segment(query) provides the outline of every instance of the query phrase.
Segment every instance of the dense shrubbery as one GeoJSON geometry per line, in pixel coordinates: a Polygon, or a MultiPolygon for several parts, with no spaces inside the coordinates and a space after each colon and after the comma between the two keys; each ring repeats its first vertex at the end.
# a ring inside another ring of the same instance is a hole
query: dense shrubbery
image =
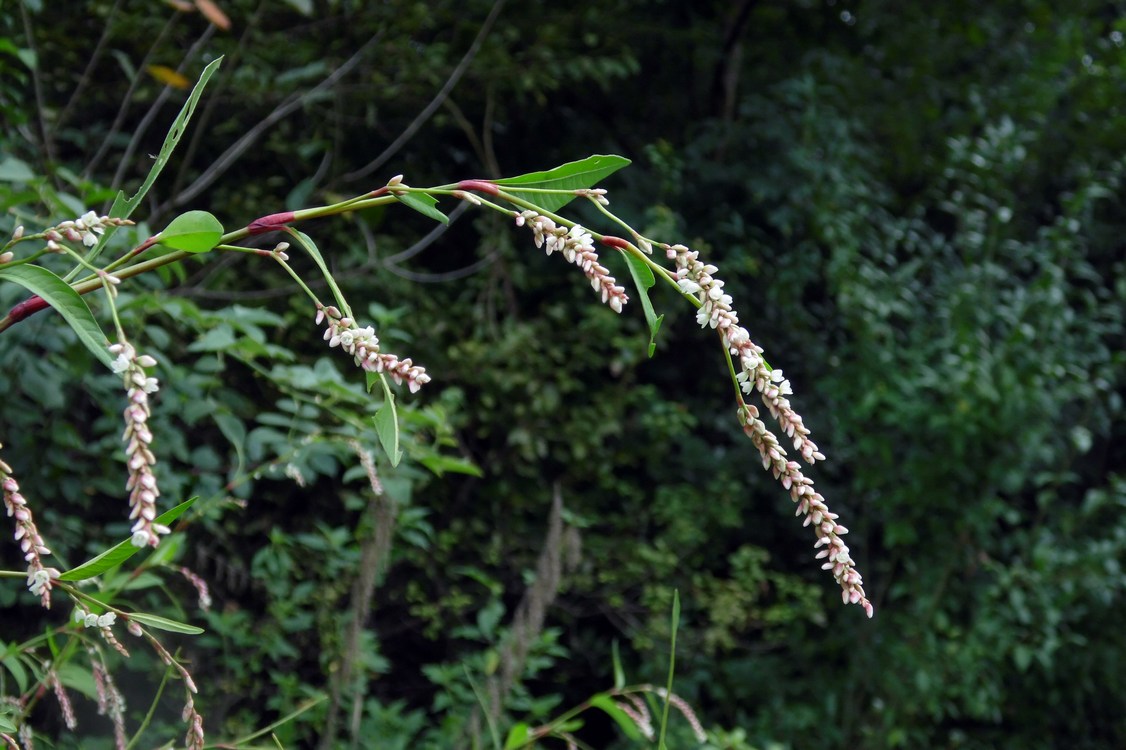
{"type": "MultiPolygon", "coordinates": [[[[489,744],[468,676],[486,691],[507,657],[506,639],[548,537],[554,487],[564,504],[560,587],[505,705],[507,720],[538,723],[614,683],[610,644],[619,641],[629,677],[663,684],[673,589],[683,601],[676,688],[718,732],[716,747],[1115,747],[1126,743],[1121,717],[1126,530],[1122,443],[1126,295],[1122,23],[1101,3],[988,7],[771,3],[535,3],[501,7],[457,85],[407,143],[363,177],[355,177],[426,108],[480,32],[493,3],[327,4],[318,14],[230,0],[226,34],[199,15],[91,1],[87,15],[49,16],[32,2],[1,20],[0,105],[4,112],[0,230],[75,217],[142,179],[184,92],[163,86],[173,69],[194,80],[206,59],[227,55],[171,165],[121,242],[138,243],[186,207],[206,208],[233,227],[266,213],[355,195],[403,171],[412,184],[519,173],[599,152],[628,154],[636,163],[609,183],[615,210],[649,235],[682,238],[717,259],[747,325],[794,382],[804,414],[831,460],[819,469],[819,486],[845,511],[878,614],[872,623],[840,603],[809,564],[808,541],[732,419],[721,360],[662,288],[653,295],[665,319],[656,359],[646,359],[644,316],[593,308],[583,286],[495,216],[466,213],[421,253],[424,218],[378,207],[315,227],[347,294],[396,349],[407,349],[436,376],[428,395],[402,407],[406,459],[395,471],[376,456],[389,504],[374,503],[352,440],[377,450],[362,384],[321,352],[312,310],[281,270],[237,259],[141,276],[121,289],[121,322],[160,362],[161,393],[152,420],[165,499],[202,498],[179,545],[127,585],[135,603],[208,629],[179,643],[202,690],[197,702],[213,737],[240,737],[327,693],[354,644],[351,685],[275,731],[288,747],[314,743],[335,703],[338,736],[383,737],[381,747],[459,747],[471,726],[489,744]],[[213,607],[199,612],[181,565],[210,583],[213,607]],[[367,570],[379,570],[370,613],[354,614],[367,570]],[[262,122],[256,141],[228,162],[222,153],[262,122]],[[358,53],[354,66],[318,90],[317,84],[358,53]],[[394,539],[374,541],[394,511],[394,539]]],[[[46,313],[0,334],[0,441],[63,561],[73,565],[127,534],[120,488],[118,377],[96,374],[82,345],[46,313]]],[[[4,642],[20,643],[52,624],[19,585],[0,587],[4,642]]],[[[118,679],[137,722],[161,665],[138,647],[118,679]]],[[[155,715],[152,742],[183,736],[173,698],[155,715]]],[[[79,703],[83,747],[110,729],[79,703]]],[[[58,723],[56,705],[41,700],[34,717],[46,731],[58,723]]],[[[586,742],[611,745],[610,727],[591,720],[586,742]]],[[[4,544],[1,567],[17,568],[15,547],[4,544]]],[[[23,296],[0,285],[3,311],[23,296]]],[[[0,669],[6,695],[16,677],[0,669]]]]}

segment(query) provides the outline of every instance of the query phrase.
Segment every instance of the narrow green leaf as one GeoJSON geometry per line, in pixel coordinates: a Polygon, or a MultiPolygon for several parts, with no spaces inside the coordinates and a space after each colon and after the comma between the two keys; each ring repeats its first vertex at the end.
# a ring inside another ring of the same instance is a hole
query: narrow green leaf
{"type": "Polygon", "coordinates": [[[328,694],[321,694],[304,702],[293,711],[272,723],[245,736],[229,741],[228,746],[237,748],[245,745],[257,738],[270,733],[328,699],[328,694]]]}
{"type": "Polygon", "coordinates": [[[618,639],[612,640],[612,653],[611,651],[614,677],[614,689],[622,689],[626,683],[624,671],[622,667],[620,655],[618,639]]]}
{"type": "Polygon", "coordinates": [[[98,692],[92,672],[74,661],[68,661],[57,669],[56,673],[60,682],[66,687],[78,691],[92,700],[97,700],[98,692]]]}
{"type": "Polygon", "coordinates": [[[506,738],[504,746],[504,750],[517,750],[523,747],[528,743],[529,733],[529,724],[520,721],[511,728],[506,738]]]}
{"type": "Polygon", "coordinates": [[[180,215],[173,219],[158,236],[160,244],[174,249],[192,253],[207,252],[215,247],[224,233],[223,227],[216,217],[206,211],[194,210],[180,215]]]}
{"type": "Polygon", "coordinates": [[[154,615],[134,612],[128,615],[128,619],[150,627],[165,631],[185,634],[196,635],[203,633],[204,629],[194,626],[154,615]]]}
{"type": "Polygon", "coordinates": [[[74,331],[85,346],[107,367],[111,367],[113,359],[108,349],[109,343],[86,303],[78,293],[63,280],[47,269],[30,264],[0,269],[0,278],[17,283],[40,297],[57,310],[74,331]]]}
{"type": "Polygon", "coordinates": [[[19,693],[26,693],[29,683],[26,669],[16,654],[11,654],[0,659],[0,662],[14,678],[19,693]]]}
{"type": "Polygon", "coordinates": [[[592,707],[600,709],[615,721],[630,740],[636,741],[642,739],[643,735],[640,729],[628,715],[606,694],[597,694],[589,700],[592,707]]]}
{"type": "Polygon", "coordinates": [[[380,442],[393,467],[397,466],[402,456],[402,452],[399,447],[399,439],[400,435],[397,419],[397,412],[394,395],[391,391],[385,377],[380,373],[380,378],[385,396],[385,403],[377,412],[374,418],[374,422],[380,442]]]}
{"type": "Polygon", "coordinates": [[[369,394],[372,389],[380,380],[380,374],[369,370],[365,370],[366,390],[369,394]]]}
{"type": "Polygon", "coordinates": [[[446,473],[464,474],[479,477],[483,476],[481,469],[470,461],[449,456],[436,455],[423,457],[420,462],[439,478],[446,473]]]}
{"type": "MultiPolygon", "coordinates": [[[[183,106],[171,125],[160,150],[141,186],[131,198],[126,199],[124,191],[119,191],[111,207],[109,215],[114,218],[128,218],[144,198],[168,162],[173,151],[184,134],[188,123],[209,80],[222,63],[223,58],[219,57],[205,67],[183,106]]],[[[86,258],[91,262],[97,257],[115,232],[117,227],[111,226],[106,229],[99,242],[86,258]]]]}
{"type": "Polygon", "coordinates": [[[25,162],[10,156],[5,156],[0,161],[0,181],[5,182],[28,182],[35,178],[35,174],[25,162]]]}
{"type": "Polygon", "coordinates": [[[17,728],[11,717],[6,713],[9,711],[14,712],[15,708],[13,707],[9,708],[5,707],[5,713],[0,715],[0,733],[11,734],[16,734],[17,728]]]}
{"type": "Polygon", "coordinates": [[[437,203],[437,199],[426,193],[397,193],[393,196],[400,202],[418,212],[428,217],[445,224],[449,224],[449,218],[443,213],[436,208],[437,203]]]}
{"type": "Polygon", "coordinates": [[[660,317],[656,315],[647,291],[655,285],[655,276],[644,260],[627,251],[621,251],[626,258],[633,279],[637,290],[650,332],[650,340],[648,350],[648,357],[653,358],[656,348],[656,337],[664,318],[663,313],[660,317]]]}
{"type": "Polygon", "coordinates": [[[294,237],[310,256],[321,271],[334,295],[335,302],[345,315],[349,315],[349,309],[332,276],[324,259],[315,242],[307,234],[288,226],[285,230],[294,237]]]}
{"type": "MultiPolygon", "coordinates": [[[[139,552],[141,548],[133,546],[129,538],[88,561],[62,574],[59,580],[72,581],[78,581],[94,577],[111,568],[115,567],[139,552]]],[[[198,500],[198,497],[193,497],[157,517],[155,523],[167,526],[177,519],[198,500]]]]}
{"type": "MultiPolygon", "coordinates": [[[[603,179],[631,163],[629,159],[615,155],[594,155],[585,159],[564,164],[550,170],[530,173],[515,177],[493,180],[495,184],[503,186],[517,186],[529,188],[572,190],[593,187],[603,179]]],[[[546,194],[516,190],[506,190],[506,192],[538,205],[549,211],[557,211],[573,200],[576,196],[565,194],[546,194]]]]}
{"type": "Polygon", "coordinates": [[[246,429],[244,423],[228,411],[217,410],[212,412],[212,417],[220,430],[233,447],[236,453],[238,464],[235,472],[235,476],[241,475],[246,462],[245,455],[246,429]]]}
{"type": "Polygon", "coordinates": [[[667,750],[665,739],[670,710],[675,668],[676,643],[680,617],[680,603],[678,590],[674,588],[671,622],[669,671],[668,672],[663,714],[660,729],[658,746],[659,750],[667,750]]]}

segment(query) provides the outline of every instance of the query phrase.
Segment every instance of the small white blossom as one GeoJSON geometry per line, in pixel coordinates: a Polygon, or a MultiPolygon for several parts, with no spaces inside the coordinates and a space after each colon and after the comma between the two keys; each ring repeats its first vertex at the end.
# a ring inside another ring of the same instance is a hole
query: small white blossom
{"type": "Polygon", "coordinates": [[[532,228],[536,246],[544,247],[548,255],[559,251],[568,262],[579,267],[588,278],[593,289],[601,294],[601,300],[619,314],[628,299],[624,287],[619,286],[606,268],[600,264],[592,235],[577,223],[569,229],[557,226],[554,221],[531,210],[526,210],[519,215],[517,224],[521,226],[526,221],[532,228]]]}
{"type": "Polygon", "coordinates": [[[379,341],[372,326],[361,328],[350,318],[343,316],[337,308],[330,306],[319,308],[316,319],[318,325],[327,319],[327,326],[324,336],[330,347],[338,346],[353,357],[355,365],[370,372],[387,373],[397,385],[406,382],[411,393],[417,392],[423,385],[431,381],[423,366],[414,365],[410,358],[401,360],[395,355],[381,352],[379,341]]]}

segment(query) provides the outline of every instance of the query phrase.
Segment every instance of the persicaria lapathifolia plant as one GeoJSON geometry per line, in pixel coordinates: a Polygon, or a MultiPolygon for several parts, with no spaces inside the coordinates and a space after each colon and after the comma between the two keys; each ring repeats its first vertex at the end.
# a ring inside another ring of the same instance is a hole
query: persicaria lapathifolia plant
{"type": "MultiPolygon", "coordinates": [[[[140,191],[127,201],[121,193],[106,216],[92,212],[30,233],[20,226],[0,249],[0,280],[19,284],[33,294],[0,319],[0,333],[46,307],[55,308],[99,362],[121,377],[126,391],[123,440],[131,536],[111,551],[64,573],[44,565],[42,556],[51,554],[9,465],[0,460],[0,487],[27,569],[19,572],[0,571],[4,575],[26,575],[28,589],[48,608],[52,589],[61,587],[77,606],[76,622],[96,627],[105,643],[124,655],[127,651],[113,636],[112,625],[121,618],[131,634],[144,639],[185,685],[186,745],[203,747],[203,720],[195,708],[192,676],[143,625],[189,634],[201,631],[193,626],[122,609],[82,592],[74,583],[100,575],[142,549],[155,547],[193,500],[160,514],[158,509],[157,454],[148,424],[158,386],[155,358],[139,352],[120,322],[115,302],[118,286],[128,279],[203,253],[242,253],[279,264],[310,299],[310,321],[321,327],[328,346],[344,351],[364,373],[369,391],[379,382],[384,399],[376,418],[377,434],[392,466],[399,462],[397,414],[389,380],[415,393],[432,379],[424,367],[382,350],[375,328],[360,324],[312,238],[293,226],[309,220],[397,202],[445,224],[450,219],[437,208],[440,198],[454,199],[500,213],[532,231],[535,245],[579,268],[602,303],[620,314],[631,299],[609,270],[605,253],[625,261],[650,330],[649,353],[652,357],[661,318],[656,315],[648,293],[659,278],[697,309],[697,323],[716,332],[727,362],[740,422],[759,453],[763,466],[787,489],[805,525],[814,527],[816,555],[841,587],[844,603],[860,604],[870,618],[874,612],[843,536],[848,532],[788,450],[810,465],[824,458],[788,397],[793,393],[781,370],[772,368],[740,320],[716,267],[685,246],[646,237],[609,211],[606,191],[593,186],[630,162],[619,156],[595,156],[545,171],[499,180],[468,180],[426,188],[410,187],[398,175],[379,188],[338,203],[266,215],[229,232],[207,211],[190,211],[173,219],[164,229],[106,263],[100,260],[165,164],[215,63],[208,67],[177,120],[140,191]],[[589,201],[608,223],[621,228],[627,237],[599,233],[558,213],[578,197],[589,201]],[[323,301],[290,264],[287,252],[294,244],[312,258],[332,297],[323,301]],[[112,345],[82,296],[100,290],[115,333],[112,345]],[[272,232],[285,233],[286,239],[270,249],[240,246],[240,240],[272,232]],[[45,256],[62,256],[74,262],[65,278],[34,262],[45,256]],[[746,400],[756,394],[785,439],[781,441],[762,418],[759,406],[746,400]],[[159,244],[165,252],[148,258],[146,252],[159,244]]],[[[61,691],[54,670],[45,667],[40,685],[61,691]]]]}
{"type": "MultiPolygon", "coordinates": [[[[104,288],[111,311],[117,282],[200,252],[241,252],[267,257],[282,265],[309,297],[329,346],[342,348],[367,373],[369,387],[386,376],[416,392],[431,379],[422,366],[382,351],[373,327],[360,327],[311,238],[291,226],[304,220],[398,202],[438,220],[449,221],[437,207],[439,198],[448,196],[505,214],[533,231],[535,244],[579,267],[603,302],[619,314],[630,298],[604,265],[595,242],[625,259],[636,283],[654,338],[659,324],[647,295],[656,278],[662,278],[697,309],[697,323],[716,332],[728,359],[740,421],[765,466],[790,494],[799,516],[814,530],[816,555],[841,587],[844,603],[859,604],[870,617],[874,612],[843,536],[848,532],[781,441],[761,417],[760,408],[745,399],[756,393],[795,455],[809,465],[824,458],[788,397],[793,390],[780,369],[772,368],[743,326],[716,268],[687,247],[645,237],[609,211],[606,191],[589,186],[629,163],[620,156],[597,156],[548,171],[502,180],[470,180],[429,188],[411,188],[399,175],[380,188],[338,204],[263,216],[241,229],[226,234],[215,217],[195,210],[177,218],[162,232],[99,269],[64,243],[89,245],[90,227],[112,226],[114,219],[90,216],[58,226],[84,226],[84,232],[59,233],[58,228],[14,238],[4,249],[49,236],[49,246],[0,266],[0,271],[51,273],[28,262],[42,252],[69,252],[93,274],[67,287],[68,296],[104,288]],[[335,304],[324,304],[288,263],[288,241],[266,251],[231,244],[248,236],[283,231],[316,261],[333,295],[335,304]],[[595,232],[555,213],[579,196],[588,200],[611,222],[625,229],[631,239],[595,232]],[[158,244],[177,250],[156,259],[142,260],[143,250],[158,244]],[[671,269],[656,261],[653,248],[660,248],[671,269]]],[[[128,398],[125,437],[134,546],[156,545],[166,526],[155,522],[157,490],[147,420],[149,412],[148,395],[157,389],[156,379],[145,372],[156,364],[152,357],[137,355],[120,329],[111,367],[124,376],[128,398]]],[[[45,304],[37,297],[17,306],[0,324],[1,331],[45,304]]],[[[66,295],[57,295],[56,306],[67,304],[66,295]]],[[[394,457],[397,449],[384,445],[394,457]]]]}

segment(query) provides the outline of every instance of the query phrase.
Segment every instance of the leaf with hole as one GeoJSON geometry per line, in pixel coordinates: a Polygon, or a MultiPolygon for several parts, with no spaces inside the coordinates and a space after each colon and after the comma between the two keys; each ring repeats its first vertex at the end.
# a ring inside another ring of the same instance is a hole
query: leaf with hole
{"type": "Polygon", "coordinates": [[[192,253],[200,253],[209,251],[217,245],[224,232],[223,228],[219,220],[207,211],[193,210],[175,217],[157,237],[161,244],[174,249],[192,253]]]}
{"type": "MultiPolygon", "coordinates": [[[[205,67],[183,106],[167,132],[165,139],[142,185],[131,198],[126,199],[124,191],[119,190],[110,209],[109,216],[124,219],[129,217],[146,195],[168,162],[173,151],[181,139],[192,116],[205,87],[224,59],[220,56],[205,67]]],[[[86,259],[91,262],[97,257],[117,228],[111,225],[86,259]]]]}

